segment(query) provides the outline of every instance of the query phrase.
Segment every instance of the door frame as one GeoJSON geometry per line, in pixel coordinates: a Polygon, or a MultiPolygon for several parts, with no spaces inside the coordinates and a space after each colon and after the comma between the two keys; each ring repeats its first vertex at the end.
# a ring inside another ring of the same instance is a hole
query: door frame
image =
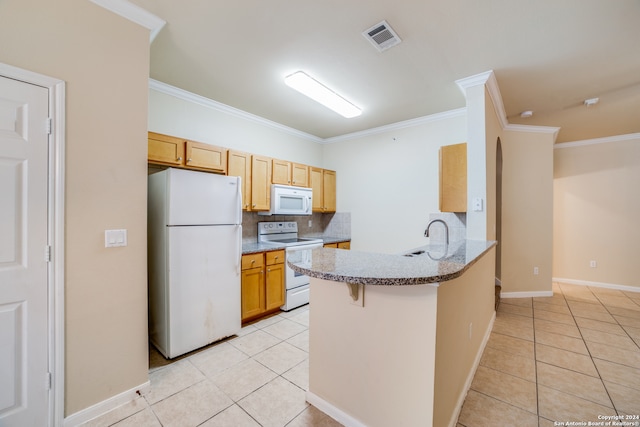
{"type": "Polygon", "coordinates": [[[51,120],[51,131],[49,135],[48,166],[48,190],[47,213],[48,242],[50,249],[50,260],[47,271],[48,290],[47,294],[48,316],[48,368],[51,376],[49,392],[48,415],[49,427],[63,426],[64,414],[64,294],[64,200],[65,140],[65,82],[61,80],[5,64],[0,62],[0,76],[46,88],[49,94],[48,99],[49,116],[51,120]]]}

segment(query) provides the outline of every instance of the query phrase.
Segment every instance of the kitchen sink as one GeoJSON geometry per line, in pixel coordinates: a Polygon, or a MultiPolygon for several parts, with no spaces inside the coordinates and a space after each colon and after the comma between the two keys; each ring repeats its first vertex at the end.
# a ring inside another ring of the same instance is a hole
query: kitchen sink
{"type": "Polygon", "coordinates": [[[421,250],[413,252],[405,254],[404,255],[404,256],[409,257],[418,256],[424,254],[425,252],[424,250],[421,250]]]}

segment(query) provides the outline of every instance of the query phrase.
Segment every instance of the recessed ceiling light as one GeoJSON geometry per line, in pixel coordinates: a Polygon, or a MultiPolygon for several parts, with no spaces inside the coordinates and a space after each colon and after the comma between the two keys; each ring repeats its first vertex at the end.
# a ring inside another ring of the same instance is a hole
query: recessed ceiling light
{"type": "Polygon", "coordinates": [[[529,110],[525,111],[524,111],[520,113],[521,118],[528,118],[532,117],[533,113],[533,111],[529,110]]]}
{"type": "Polygon", "coordinates": [[[341,115],[346,118],[350,118],[358,116],[362,113],[361,109],[333,91],[301,71],[299,71],[285,77],[285,83],[289,86],[319,103],[341,115]]]}
{"type": "Polygon", "coordinates": [[[584,101],[584,105],[588,107],[592,106],[598,103],[599,102],[599,98],[595,97],[597,98],[593,98],[587,99],[584,101]]]}

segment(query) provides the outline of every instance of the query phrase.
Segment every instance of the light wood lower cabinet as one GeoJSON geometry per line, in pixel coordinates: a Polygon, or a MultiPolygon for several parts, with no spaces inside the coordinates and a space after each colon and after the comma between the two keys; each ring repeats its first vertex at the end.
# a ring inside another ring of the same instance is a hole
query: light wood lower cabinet
{"type": "Polygon", "coordinates": [[[348,241],[344,242],[332,243],[324,244],[323,247],[329,248],[333,248],[349,250],[350,248],[350,241],[348,241]]]}
{"type": "Polygon", "coordinates": [[[284,279],[285,275],[284,250],[242,255],[241,293],[241,310],[242,322],[256,319],[264,315],[277,311],[284,304],[285,296],[284,279]]]}

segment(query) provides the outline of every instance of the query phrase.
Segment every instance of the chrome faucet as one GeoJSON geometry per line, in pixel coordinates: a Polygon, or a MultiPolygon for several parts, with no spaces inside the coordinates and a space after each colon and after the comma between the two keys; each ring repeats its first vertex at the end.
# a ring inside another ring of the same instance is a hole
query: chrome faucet
{"type": "Polygon", "coordinates": [[[429,237],[429,230],[432,224],[438,222],[442,223],[443,224],[445,228],[446,240],[446,244],[449,244],[449,231],[448,226],[445,221],[444,221],[440,219],[435,219],[429,223],[425,231],[424,235],[425,237],[429,237]]]}

